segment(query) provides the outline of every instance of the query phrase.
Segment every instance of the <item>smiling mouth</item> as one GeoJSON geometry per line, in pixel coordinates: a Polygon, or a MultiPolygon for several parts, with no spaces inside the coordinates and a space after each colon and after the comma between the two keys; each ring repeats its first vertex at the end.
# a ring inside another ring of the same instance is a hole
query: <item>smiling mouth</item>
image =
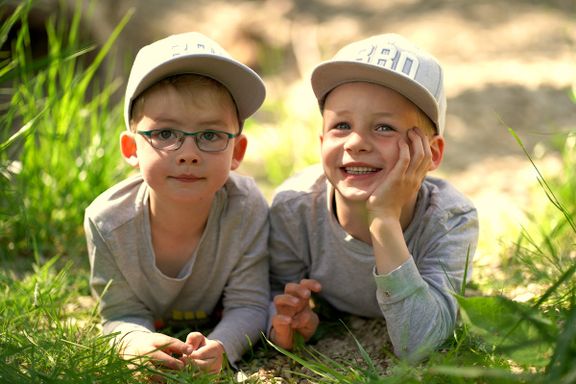
{"type": "Polygon", "coordinates": [[[380,171],[381,170],[380,168],[364,167],[343,167],[343,169],[347,174],[354,175],[363,175],[376,173],[380,171]]]}

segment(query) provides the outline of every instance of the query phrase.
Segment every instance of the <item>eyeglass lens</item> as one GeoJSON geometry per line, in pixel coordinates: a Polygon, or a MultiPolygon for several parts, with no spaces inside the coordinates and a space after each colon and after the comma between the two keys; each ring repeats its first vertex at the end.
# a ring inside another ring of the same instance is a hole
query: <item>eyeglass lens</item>
{"type": "Polygon", "coordinates": [[[231,137],[230,135],[224,132],[208,130],[189,133],[171,129],[151,131],[149,135],[147,135],[152,146],[157,149],[168,150],[177,150],[182,146],[186,136],[193,136],[196,144],[200,150],[207,152],[216,152],[225,150],[231,137]]]}

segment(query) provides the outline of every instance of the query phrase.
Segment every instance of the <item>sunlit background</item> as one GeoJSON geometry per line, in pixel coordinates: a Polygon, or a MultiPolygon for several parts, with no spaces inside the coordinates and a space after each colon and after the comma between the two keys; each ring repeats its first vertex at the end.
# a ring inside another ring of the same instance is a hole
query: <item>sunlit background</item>
{"type": "MultiPolygon", "coordinates": [[[[318,161],[320,115],[308,81],[311,69],[349,42],[384,32],[400,33],[436,56],[444,66],[448,104],[445,159],[434,175],[447,178],[474,201],[480,214],[480,240],[471,281],[460,294],[459,324],[443,348],[418,367],[396,363],[381,342],[386,329],[384,319],[351,319],[349,333],[355,340],[342,338],[343,328],[329,332],[312,347],[329,359],[313,359],[312,366],[300,359],[312,351],[306,348],[293,357],[281,356],[265,343],[250,351],[242,368],[252,383],[295,383],[313,367],[323,383],[403,382],[418,383],[574,383],[576,274],[576,0],[236,0],[232,1],[188,0],[0,0],[0,288],[0,382],[116,383],[140,382],[100,332],[97,305],[90,293],[88,260],[82,222],[85,208],[99,194],[134,171],[121,159],[117,138],[123,129],[122,100],[126,80],[135,54],[143,45],[174,33],[197,31],[214,38],[233,55],[260,73],[267,83],[268,97],[262,108],[245,124],[250,146],[239,172],[253,176],[269,200],[283,179],[318,161]],[[366,347],[362,361],[371,370],[358,370],[358,351],[366,347]],[[330,358],[345,359],[334,367],[330,358]]],[[[189,371],[171,372],[176,382],[212,382],[189,376],[189,371]]],[[[144,365],[137,372],[147,374],[144,365]]]]}
{"type": "MultiPolygon", "coordinates": [[[[443,164],[436,175],[447,178],[470,197],[478,207],[481,221],[480,247],[476,255],[476,275],[478,279],[488,278],[485,267],[498,266],[497,254],[503,237],[513,240],[525,221],[527,212],[546,202],[545,194],[539,192],[533,167],[507,128],[516,130],[544,176],[551,176],[561,170],[558,154],[559,147],[576,125],[576,107],[572,99],[575,81],[576,35],[575,19],[576,3],[572,0],[529,1],[401,0],[390,1],[372,0],[351,1],[337,0],[168,1],[100,0],[86,9],[83,30],[95,42],[104,42],[124,15],[133,11],[133,15],[118,39],[115,49],[115,78],[123,88],[133,56],[141,46],[170,34],[196,30],[214,38],[233,55],[261,74],[267,83],[268,96],[264,106],[246,125],[250,148],[240,171],[255,177],[267,197],[271,198],[274,189],[284,178],[318,160],[318,135],[320,116],[309,83],[309,73],[316,64],[332,55],[344,44],[374,34],[389,32],[402,34],[436,56],[445,68],[448,111],[446,134],[447,146],[443,164]]],[[[31,24],[41,31],[44,23],[53,13],[55,1],[39,1],[31,15],[31,24]]],[[[36,45],[41,50],[43,37],[39,31],[36,45]]]]}

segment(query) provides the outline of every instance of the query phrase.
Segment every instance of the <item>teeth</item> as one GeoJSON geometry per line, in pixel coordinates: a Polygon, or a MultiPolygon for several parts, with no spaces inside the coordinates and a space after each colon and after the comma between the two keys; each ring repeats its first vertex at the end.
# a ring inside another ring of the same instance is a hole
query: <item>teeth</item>
{"type": "Polygon", "coordinates": [[[346,173],[355,174],[359,175],[362,174],[367,174],[371,173],[378,172],[378,169],[374,168],[366,167],[346,167],[345,169],[346,173]]]}

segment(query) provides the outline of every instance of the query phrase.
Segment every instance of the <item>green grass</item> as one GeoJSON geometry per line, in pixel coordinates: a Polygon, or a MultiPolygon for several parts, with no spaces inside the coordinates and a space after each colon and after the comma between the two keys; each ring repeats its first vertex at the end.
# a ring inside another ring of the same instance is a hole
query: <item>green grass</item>
{"type": "MultiPolygon", "coordinates": [[[[1,274],[0,279],[4,288],[1,294],[0,327],[0,335],[2,347],[0,351],[0,381],[8,383],[29,383],[40,382],[85,383],[106,380],[106,376],[121,381],[132,376],[125,362],[120,361],[107,339],[99,336],[97,317],[94,313],[94,309],[79,309],[75,302],[77,292],[86,292],[84,279],[74,279],[68,265],[55,272],[55,258],[41,266],[35,265],[34,272],[21,279],[9,274],[1,274]]],[[[83,274],[79,277],[88,277],[83,274]]]]}
{"type": "MultiPolygon", "coordinates": [[[[121,103],[114,102],[114,95],[123,87],[119,81],[106,75],[105,64],[112,65],[111,48],[130,15],[121,22],[105,44],[100,47],[83,41],[80,35],[82,15],[76,7],[71,22],[55,16],[46,26],[49,39],[49,54],[44,58],[32,60],[30,36],[26,20],[32,1],[22,3],[0,28],[0,43],[6,41],[10,29],[17,29],[17,37],[8,55],[0,52],[0,84],[10,103],[0,105],[0,342],[0,383],[97,383],[142,382],[142,376],[157,374],[174,383],[205,382],[234,382],[234,375],[228,369],[216,378],[193,371],[160,372],[143,363],[130,370],[129,362],[120,359],[110,339],[100,334],[97,306],[90,298],[82,221],[84,209],[99,193],[123,178],[129,170],[122,162],[117,146],[119,132],[123,129],[121,103]]],[[[576,136],[572,134],[562,139],[563,171],[561,178],[548,180],[540,173],[535,182],[548,203],[537,207],[518,238],[509,239],[500,250],[507,282],[495,281],[493,285],[513,288],[531,285],[541,288],[525,303],[514,302],[505,295],[459,297],[462,321],[444,347],[423,364],[411,365],[394,359],[383,375],[361,344],[357,342],[358,355],[363,362],[359,369],[356,361],[338,362],[306,345],[291,353],[266,344],[261,347],[265,357],[283,353],[294,362],[295,375],[319,383],[576,383],[576,327],[576,303],[574,243],[576,232],[573,220],[576,209],[576,136]]],[[[266,161],[251,166],[260,172],[256,177],[273,187],[295,170],[317,161],[317,136],[311,126],[319,126],[318,116],[291,114],[290,103],[275,101],[265,105],[264,112],[281,121],[274,128],[251,121],[247,129],[255,149],[266,161]]]]}
{"type": "MultiPolygon", "coordinates": [[[[120,161],[117,147],[118,133],[123,126],[119,106],[111,102],[112,95],[122,84],[112,79],[96,80],[96,74],[128,18],[124,19],[104,46],[98,48],[81,42],[79,35],[81,14],[78,7],[70,22],[64,17],[50,19],[46,26],[49,48],[48,56],[40,60],[32,60],[30,51],[31,42],[26,20],[27,12],[32,2],[23,2],[10,21],[17,29],[17,22],[21,22],[18,37],[11,48],[11,54],[2,64],[0,82],[10,98],[10,105],[2,111],[0,137],[0,172],[2,180],[2,192],[0,207],[0,260],[20,256],[30,257],[35,252],[45,257],[57,255],[74,255],[84,251],[82,227],[83,213],[88,203],[109,184],[126,172],[120,161]]],[[[3,28],[0,40],[6,40],[7,24],[3,28]]]]}
{"type": "Polygon", "coordinates": [[[152,375],[162,376],[173,383],[186,382],[210,383],[216,380],[223,382],[232,376],[227,372],[221,378],[202,374],[191,370],[180,372],[160,371],[143,362],[127,361],[120,358],[110,337],[102,336],[96,304],[88,305],[82,302],[88,301],[88,271],[74,272],[72,262],[58,268],[57,258],[45,262],[33,264],[33,271],[22,276],[17,276],[4,270],[0,275],[0,284],[3,288],[0,297],[0,382],[5,383],[132,383],[142,382],[144,377],[152,375]]]}

